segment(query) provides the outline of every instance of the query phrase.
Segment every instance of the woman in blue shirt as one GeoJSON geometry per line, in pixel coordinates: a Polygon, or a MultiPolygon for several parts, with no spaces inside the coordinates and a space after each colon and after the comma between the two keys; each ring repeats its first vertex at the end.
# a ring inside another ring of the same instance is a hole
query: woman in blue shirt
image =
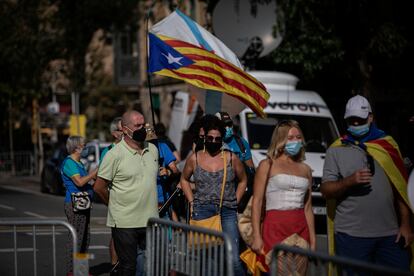
{"type": "MultiPolygon", "coordinates": [[[[61,167],[61,173],[64,185],[66,189],[66,194],[64,204],[64,208],[68,221],[75,229],[77,233],[77,242],[79,253],[86,253],[89,245],[89,239],[90,235],[89,231],[90,217],[90,209],[79,211],[75,211],[72,203],[71,194],[74,193],[86,191],[89,195],[89,199],[92,200],[93,194],[93,188],[91,184],[89,184],[90,180],[95,179],[97,174],[97,169],[88,174],[88,173],[80,160],[81,153],[85,145],[85,139],[80,136],[70,136],[67,140],[66,147],[69,154],[63,161],[61,167]]],[[[70,237],[67,244],[67,267],[68,275],[72,275],[73,265],[72,254],[72,242],[70,237]]]]}

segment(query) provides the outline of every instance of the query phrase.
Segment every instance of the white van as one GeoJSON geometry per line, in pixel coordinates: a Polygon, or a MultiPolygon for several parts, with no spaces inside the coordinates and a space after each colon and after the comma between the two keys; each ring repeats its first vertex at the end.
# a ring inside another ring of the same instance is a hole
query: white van
{"type": "Polygon", "coordinates": [[[245,109],[239,114],[241,135],[248,141],[251,148],[253,161],[256,167],[266,156],[266,152],[270,142],[273,130],[279,121],[288,119],[292,119],[298,122],[303,132],[306,142],[306,149],[305,162],[313,169],[313,198],[314,212],[316,216],[316,226],[320,225],[320,232],[325,232],[325,218],[326,212],[325,203],[319,191],[320,186],[326,149],[334,141],[339,137],[339,133],[331,112],[322,98],[316,92],[296,90],[296,84],[298,80],[295,76],[286,73],[262,71],[253,71],[249,73],[263,83],[270,95],[267,107],[263,110],[266,114],[267,118],[260,118],[249,109],[245,109]]]}

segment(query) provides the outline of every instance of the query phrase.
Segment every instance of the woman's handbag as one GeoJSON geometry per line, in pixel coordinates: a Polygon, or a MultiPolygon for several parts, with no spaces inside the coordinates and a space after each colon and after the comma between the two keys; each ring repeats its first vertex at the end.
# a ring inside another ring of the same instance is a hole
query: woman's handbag
{"type": "Polygon", "coordinates": [[[246,245],[250,247],[253,241],[253,237],[252,220],[251,216],[252,206],[252,201],[253,197],[251,197],[248,202],[243,212],[243,213],[238,215],[238,224],[239,232],[241,237],[244,241],[246,245]]]}
{"type": "MultiPolygon", "coordinates": [[[[239,214],[238,219],[238,226],[241,238],[243,239],[246,244],[246,245],[250,247],[253,241],[253,236],[252,219],[251,214],[252,216],[252,207],[253,195],[249,200],[245,209],[242,214],[239,214]]],[[[266,187],[270,176],[270,173],[273,162],[271,158],[269,158],[270,162],[270,165],[266,180],[266,187]]],[[[263,201],[262,208],[262,212],[261,219],[263,220],[265,207],[265,201],[263,201]]]]}
{"type": "Polygon", "coordinates": [[[73,209],[74,212],[78,212],[87,210],[91,208],[91,201],[88,192],[85,191],[81,192],[71,193],[71,198],[73,209]]]}
{"type": "MultiPolygon", "coordinates": [[[[224,170],[222,184],[220,200],[219,210],[217,214],[211,217],[205,219],[199,220],[193,220],[191,217],[189,223],[190,225],[199,227],[206,228],[220,232],[222,232],[221,217],[221,211],[224,194],[225,187],[227,176],[227,168],[226,155],[224,152],[223,156],[224,170]]],[[[210,238],[206,235],[202,235],[190,232],[189,237],[189,244],[199,245],[206,244],[206,245],[211,242],[217,242],[215,238],[210,238]]]]}

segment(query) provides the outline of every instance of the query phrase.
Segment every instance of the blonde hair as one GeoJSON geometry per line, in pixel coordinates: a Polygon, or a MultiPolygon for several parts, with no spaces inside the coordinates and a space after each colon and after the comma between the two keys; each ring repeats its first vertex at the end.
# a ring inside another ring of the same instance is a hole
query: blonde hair
{"type": "Polygon", "coordinates": [[[292,157],[293,160],[298,161],[303,161],[305,157],[305,141],[302,130],[299,126],[298,122],[291,120],[283,120],[278,123],[275,128],[273,132],[270,145],[267,152],[268,157],[273,158],[277,158],[283,154],[286,143],[288,138],[288,134],[291,128],[296,128],[301,133],[303,146],[300,151],[297,155],[292,157]]]}

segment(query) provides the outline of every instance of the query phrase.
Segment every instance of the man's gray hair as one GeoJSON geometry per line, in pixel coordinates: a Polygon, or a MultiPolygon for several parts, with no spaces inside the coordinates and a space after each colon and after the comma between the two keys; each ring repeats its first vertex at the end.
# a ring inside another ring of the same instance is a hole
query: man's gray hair
{"type": "Polygon", "coordinates": [[[77,148],[83,144],[85,143],[85,138],[81,136],[71,136],[67,138],[66,146],[67,152],[70,154],[74,153],[76,149],[77,148]]]}
{"type": "Polygon", "coordinates": [[[114,118],[110,125],[110,131],[111,133],[115,131],[120,131],[123,129],[119,129],[119,125],[122,120],[122,118],[121,117],[117,117],[115,118],[114,118]]]}

